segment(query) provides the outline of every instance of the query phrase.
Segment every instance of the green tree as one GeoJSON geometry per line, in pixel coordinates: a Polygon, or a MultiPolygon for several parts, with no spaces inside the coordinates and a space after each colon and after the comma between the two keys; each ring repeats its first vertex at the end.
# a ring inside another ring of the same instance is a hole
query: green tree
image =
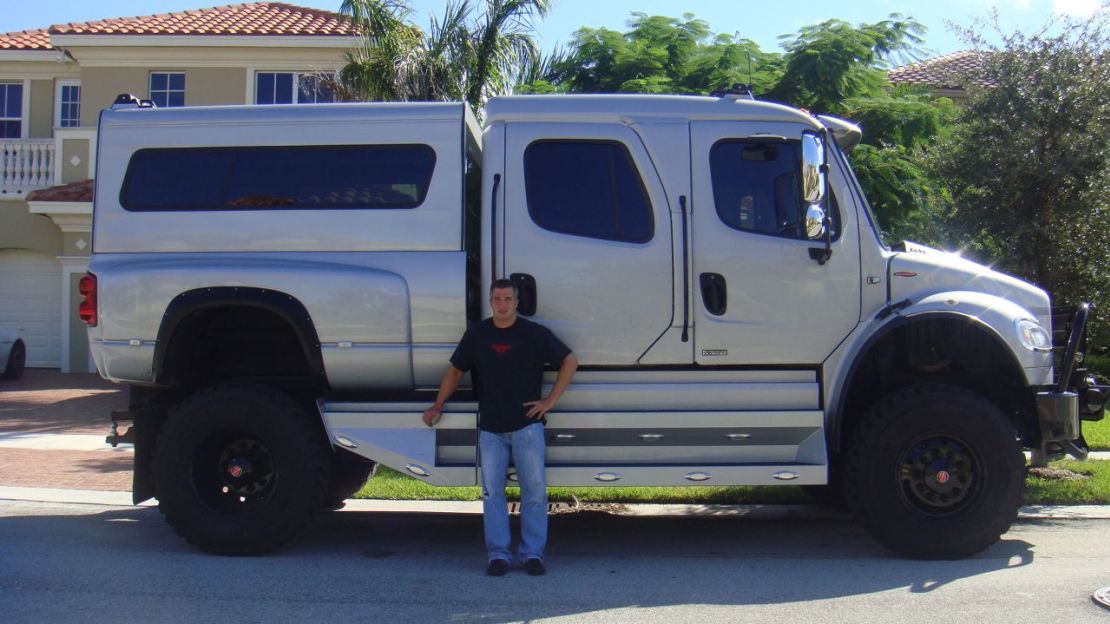
{"type": "Polygon", "coordinates": [[[1055,36],[1046,33],[1005,35],[1001,46],[988,46],[977,32],[968,35],[983,53],[983,74],[976,77],[992,86],[978,88],[970,76],[967,87],[973,95],[953,133],[930,149],[929,165],[932,173],[949,188],[956,209],[953,223],[968,247],[1003,270],[1031,280],[1051,290],[1058,303],[1091,299],[1097,304],[1096,340],[1103,346],[1110,345],[1110,247],[1105,240],[1110,228],[1110,65],[1106,62],[1110,40],[1106,8],[1089,21],[1063,23],[1055,36]]]}
{"type": "Polygon", "coordinates": [[[340,10],[359,27],[363,35],[360,45],[347,54],[347,63],[340,71],[334,88],[341,99],[404,101],[464,100],[477,110],[491,96],[510,92],[521,69],[539,55],[533,36],[535,19],[545,17],[553,0],[486,0],[478,10],[470,0],[448,1],[441,17],[433,17],[426,33],[410,22],[412,11],[405,0],[344,0],[340,10]]]}
{"type": "Polygon", "coordinates": [[[953,238],[946,223],[950,216],[945,189],[934,180],[921,162],[921,151],[897,145],[881,147],[869,144],[860,144],[848,155],[864,194],[875,212],[884,240],[893,243],[907,239],[944,248],[953,238]]]}
{"type": "Polygon", "coordinates": [[[881,96],[887,86],[885,64],[888,59],[912,58],[925,28],[914,19],[892,14],[888,20],[855,26],[841,20],[829,20],[820,24],[802,28],[793,40],[785,42],[784,75],[768,96],[819,113],[839,113],[845,101],[852,98],[881,96]]]}
{"type": "Polygon", "coordinates": [[[567,50],[543,62],[525,83],[522,92],[629,93],[706,93],[737,82],[754,82],[759,90],[771,89],[781,73],[780,55],[763,53],[753,41],[729,35],[713,35],[707,23],[688,13],[680,19],[634,12],[628,23],[629,30],[623,33],[605,28],[581,28],[575,34],[567,50]]]}
{"type": "Polygon", "coordinates": [[[909,239],[932,245],[944,246],[953,239],[947,227],[948,212],[945,189],[934,180],[923,163],[925,149],[951,127],[959,113],[950,99],[933,97],[919,90],[896,89],[876,96],[851,98],[842,103],[840,114],[858,123],[864,131],[863,142],[849,156],[865,194],[872,205],[885,238],[892,242],[909,239]]]}

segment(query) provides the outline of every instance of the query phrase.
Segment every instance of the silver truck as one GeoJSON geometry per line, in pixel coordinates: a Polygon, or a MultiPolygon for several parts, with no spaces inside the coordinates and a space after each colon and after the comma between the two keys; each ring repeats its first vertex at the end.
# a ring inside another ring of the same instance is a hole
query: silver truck
{"type": "Polygon", "coordinates": [[[167,520],[188,542],[215,553],[257,554],[287,542],[316,514],[356,492],[379,463],[433,485],[476,485],[476,402],[468,390],[458,394],[435,430],[421,423],[451,353],[467,325],[490,314],[485,294],[493,279],[509,277],[521,287],[521,313],[549,327],[575,351],[582,365],[547,428],[547,479],[555,486],[801,485],[825,500],[853,508],[881,543],[907,557],[967,557],[995,542],[1014,520],[1024,492],[1025,450],[1083,457],[1081,419],[1100,419],[1107,394],[1082,369],[1086,304],[1054,312],[1044,290],[954,255],[910,243],[887,247],[844,155],[862,136],[853,124],[734,94],[721,96],[540,96],[495,98],[486,107],[482,125],[462,102],[156,109],[126,96],[100,116],[92,256],[80,307],[100,375],[130,386],[130,410],[114,415],[133,427],[110,438],[135,442],[134,501],[156,497],[167,520]]]}

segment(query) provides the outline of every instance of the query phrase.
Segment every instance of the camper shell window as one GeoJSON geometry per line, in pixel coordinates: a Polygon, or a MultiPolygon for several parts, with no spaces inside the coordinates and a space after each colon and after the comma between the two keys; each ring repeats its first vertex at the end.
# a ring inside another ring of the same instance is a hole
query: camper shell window
{"type": "Polygon", "coordinates": [[[436,162],[435,151],[429,145],[402,145],[218,147],[140,150],[132,154],[120,195],[121,206],[128,211],[232,211],[237,210],[408,209],[418,207],[426,197],[436,162]]]}

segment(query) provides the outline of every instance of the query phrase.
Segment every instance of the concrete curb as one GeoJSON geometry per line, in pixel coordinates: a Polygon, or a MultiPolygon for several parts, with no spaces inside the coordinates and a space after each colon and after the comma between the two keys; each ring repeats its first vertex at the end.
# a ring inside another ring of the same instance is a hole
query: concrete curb
{"type": "MultiPolygon", "coordinates": [[[[852,518],[851,514],[815,505],[694,505],[672,504],[604,504],[582,506],[579,511],[597,511],[617,515],[643,517],[703,517],[769,519],[792,519],[823,520],[852,518]]],[[[130,492],[118,492],[0,486],[0,501],[14,501],[115,506],[132,506],[130,492]]],[[[349,499],[342,512],[419,513],[481,515],[483,504],[479,501],[406,501],[349,499]]],[[[1043,505],[1021,507],[1018,520],[1072,520],[1085,519],[1110,520],[1110,505],[1080,505],[1062,506],[1043,505]]],[[[139,506],[155,506],[157,502],[147,501],[139,506]]]]}

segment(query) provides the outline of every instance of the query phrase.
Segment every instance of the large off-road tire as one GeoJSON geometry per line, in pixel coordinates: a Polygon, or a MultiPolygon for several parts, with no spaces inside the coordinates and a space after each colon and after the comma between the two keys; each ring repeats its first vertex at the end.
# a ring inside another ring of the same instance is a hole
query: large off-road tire
{"type": "Polygon", "coordinates": [[[881,401],[868,413],[857,429],[849,454],[846,477],[849,502],[877,540],[885,546],[905,556],[923,559],[955,559],[972,555],[995,543],[1015,519],[1024,495],[1024,459],[1014,426],[993,403],[961,387],[929,384],[906,388],[881,401]]]}
{"type": "Polygon", "coordinates": [[[18,380],[22,378],[25,369],[26,357],[26,350],[23,341],[17,341],[11,346],[5,368],[5,372],[1,378],[5,380],[18,380]]]}
{"type": "Polygon", "coordinates": [[[190,543],[208,552],[232,555],[251,555],[267,552],[291,540],[321,507],[328,486],[331,453],[320,427],[304,407],[288,395],[270,387],[253,384],[227,384],[200,391],[170,411],[157,437],[153,467],[159,508],[175,531],[190,543]]]}
{"type": "Polygon", "coordinates": [[[333,455],[331,459],[331,475],[328,488],[324,500],[323,509],[333,510],[341,508],[346,500],[360,490],[376,470],[376,463],[348,451],[338,450],[333,455]]]}

